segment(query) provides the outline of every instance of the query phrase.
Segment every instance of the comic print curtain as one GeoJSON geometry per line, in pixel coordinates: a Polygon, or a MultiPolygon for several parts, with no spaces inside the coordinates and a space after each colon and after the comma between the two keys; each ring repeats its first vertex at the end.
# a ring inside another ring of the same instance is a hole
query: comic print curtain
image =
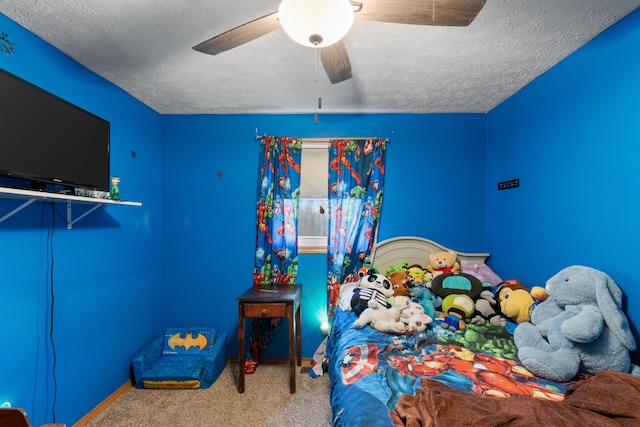
{"type": "Polygon", "coordinates": [[[265,284],[292,284],[296,282],[297,270],[297,234],[298,198],[300,182],[302,139],[297,138],[264,136],[260,143],[260,154],[257,211],[257,238],[254,274],[254,285],[265,284]]]}
{"type": "MultiPolygon", "coordinates": [[[[297,245],[298,201],[300,182],[302,139],[285,137],[264,136],[260,142],[260,154],[257,196],[257,231],[254,276],[254,286],[292,284],[296,283],[298,259],[297,245]]],[[[253,373],[258,362],[258,355],[268,344],[280,323],[281,319],[259,319],[253,321],[260,321],[260,339],[258,343],[251,327],[249,351],[247,354],[245,372],[253,373]]]]}
{"type": "Polygon", "coordinates": [[[385,170],[385,158],[387,139],[375,139],[353,140],[338,139],[330,141],[329,164],[329,173],[328,264],[328,313],[330,322],[336,310],[340,284],[353,278],[369,259],[375,242],[376,233],[382,205],[385,170]]]}

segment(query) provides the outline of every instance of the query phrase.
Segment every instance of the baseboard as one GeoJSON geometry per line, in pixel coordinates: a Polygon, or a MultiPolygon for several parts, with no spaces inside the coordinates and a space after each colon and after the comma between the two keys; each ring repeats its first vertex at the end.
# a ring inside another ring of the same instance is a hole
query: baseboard
{"type": "MultiPolygon", "coordinates": [[[[124,384],[86,415],[73,425],[73,427],[84,427],[100,413],[116,400],[130,388],[132,387],[131,381],[124,384]]],[[[290,360],[289,358],[262,358],[259,363],[266,364],[288,364],[290,360]]],[[[307,368],[311,365],[312,359],[310,358],[301,358],[301,372],[305,373],[309,371],[307,368]]],[[[227,362],[230,364],[238,364],[238,358],[228,358],[227,362]]]]}
{"type": "MultiPolygon", "coordinates": [[[[290,360],[289,358],[260,358],[260,364],[289,364],[290,360]]],[[[301,358],[301,367],[309,366],[313,359],[309,358],[301,358]]],[[[237,364],[239,359],[235,358],[228,358],[228,363],[233,364],[237,364]]]]}
{"type": "Polygon", "coordinates": [[[72,426],[75,427],[84,427],[92,420],[101,412],[123,394],[130,388],[132,387],[131,381],[128,381],[114,392],[87,414],[72,426]]]}

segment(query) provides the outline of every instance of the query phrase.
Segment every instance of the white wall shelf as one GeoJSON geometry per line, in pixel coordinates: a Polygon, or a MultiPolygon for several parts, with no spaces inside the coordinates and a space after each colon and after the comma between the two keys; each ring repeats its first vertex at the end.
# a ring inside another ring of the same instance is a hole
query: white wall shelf
{"type": "Polygon", "coordinates": [[[34,202],[43,202],[66,203],[67,207],[67,229],[72,229],[73,224],[101,207],[109,205],[142,206],[142,202],[122,201],[118,201],[107,199],[101,199],[71,195],[56,193],[51,193],[29,190],[0,187],[0,198],[23,200],[24,202],[19,206],[0,218],[0,223],[9,218],[34,202]],[[92,207],[74,220],[72,216],[72,205],[92,205],[92,207]]]}

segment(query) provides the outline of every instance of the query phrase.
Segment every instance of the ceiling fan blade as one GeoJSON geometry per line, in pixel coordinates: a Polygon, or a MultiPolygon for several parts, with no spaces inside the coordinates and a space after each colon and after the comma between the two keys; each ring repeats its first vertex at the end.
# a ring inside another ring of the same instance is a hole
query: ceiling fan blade
{"type": "Polygon", "coordinates": [[[201,43],[193,47],[194,50],[211,55],[216,55],[249,42],[278,29],[281,28],[278,18],[278,12],[264,16],[232,29],[201,43]]]}
{"type": "Polygon", "coordinates": [[[361,0],[362,8],[354,15],[355,19],[405,24],[444,26],[467,26],[473,21],[482,8],[486,0],[396,0],[392,1],[386,0],[361,0]]]}
{"type": "Polygon", "coordinates": [[[331,83],[335,84],[352,78],[352,74],[350,60],[345,46],[342,39],[334,44],[320,49],[320,58],[323,66],[328,76],[331,83]]]}

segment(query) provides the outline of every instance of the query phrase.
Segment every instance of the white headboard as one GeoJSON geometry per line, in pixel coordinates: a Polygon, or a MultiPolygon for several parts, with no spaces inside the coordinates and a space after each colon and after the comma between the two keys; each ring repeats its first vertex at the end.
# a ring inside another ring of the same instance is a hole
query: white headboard
{"type": "Polygon", "coordinates": [[[374,249],[373,258],[373,266],[383,274],[389,266],[396,266],[407,261],[409,265],[416,264],[426,267],[430,253],[451,250],[457,253],[459,261],[468,260],[483,264],[490,255],[489,253],[470,253],[460,252],[454,249],[450,249],[430,240],[420,237],[406,236],[402,236],[384,240],[378,243],[374,249]]]}

